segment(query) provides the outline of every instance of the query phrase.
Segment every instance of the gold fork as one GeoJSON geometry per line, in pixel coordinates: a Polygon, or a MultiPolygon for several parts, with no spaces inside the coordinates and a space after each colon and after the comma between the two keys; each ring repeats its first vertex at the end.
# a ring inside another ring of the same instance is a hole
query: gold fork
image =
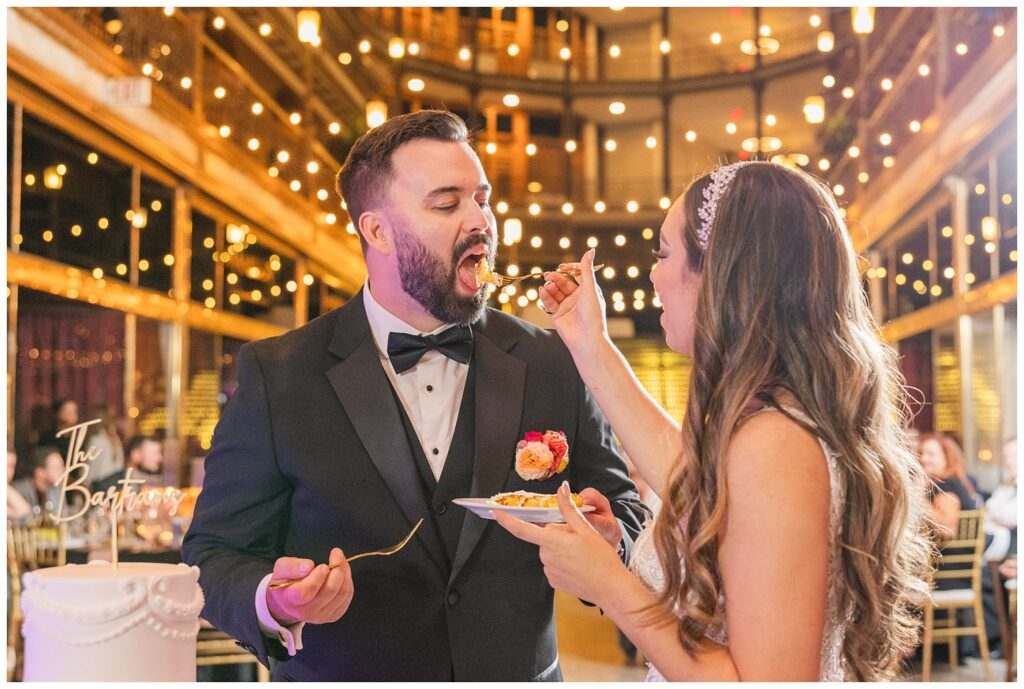
{"type": "MultiPolygon", "coordinates": [[[[543,272],[533,272],[514,277],[492,272],[492,276],[497,287],[502,288],[508,286],[515,285],[526,279],[533,278],[543,278],[543,272]]],[[[568,271],[560,270],[552,272],[557,272],[575,281],[580,272],[576,271],[568,271]]],[[[596,271],[603,268],[605,264],[594,266],[593,270],[596,271]]]]}
{"type": "MultiPolygon", "coordinates": [[[[423,522],[422,517],[403,540],[396,544],[383,550],[367,552],[359,554],[346,558],[346,562],[351,562],[365,557],[376,556],[387,556],[392,555],[398,552],[406,546],[423,522]]],[[[300,579],[287,579],[272,583],[268,587],[269,590],[276,590],[284,588],[302,580],[300,579]]],[[[328,566],[329,570],[339,566],[340,562],[328,566]]]]}

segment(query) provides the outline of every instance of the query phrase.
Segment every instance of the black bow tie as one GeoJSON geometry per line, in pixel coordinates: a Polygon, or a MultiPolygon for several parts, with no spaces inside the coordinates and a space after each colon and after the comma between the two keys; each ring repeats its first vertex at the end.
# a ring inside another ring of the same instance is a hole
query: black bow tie
{"type": "Polygon", "coordinates": [[[447,329],[436,335],[421,336],[394,332],[389,333],[387,352],[396,373],[400,374],[416,366],[424,354],[430,350],[436,350],[458,363],[468,363],[471,357],[473,333],[469,325],[459,325],[447,329]]]}

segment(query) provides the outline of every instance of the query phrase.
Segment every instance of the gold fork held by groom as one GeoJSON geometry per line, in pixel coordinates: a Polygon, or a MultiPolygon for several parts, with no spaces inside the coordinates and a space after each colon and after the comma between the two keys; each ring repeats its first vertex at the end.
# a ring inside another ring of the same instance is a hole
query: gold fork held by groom
{"type": "MultiPolygon", "coordinates": [[[[367,552],[359,554],[346,558],[345,562],[351,562],[363,558],[373,556],[387,556],[395,554],[404,548],[411,539],[423,522],[422,517],[403,540],[396,544],[383,550],[367,552]]],[[[276,590],[284,588],[302,580],[303,579],[287,579],[271,583],[267,590],[276,590]]],[[[329,570],[338,566],[340,562],[328,566],[329,570]]]]}

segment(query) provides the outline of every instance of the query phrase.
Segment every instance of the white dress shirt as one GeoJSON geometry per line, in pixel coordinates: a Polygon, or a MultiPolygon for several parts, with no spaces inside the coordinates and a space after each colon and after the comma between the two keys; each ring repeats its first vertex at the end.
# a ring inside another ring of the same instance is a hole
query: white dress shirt
{"type": "MultiPolygon", "coordinates": [[[[379,354],[381,365],[399,398],[414,430],[435,479],[440,478],[450,447],[458,417],[470,365],[458,363],[436,350],[426,352],[416,366],[400,374],[395,373],[387,353],[388,336],[392,332],[419,335],[435,335],[453,326],[448,323],[428,333],[422,332],[390,313],[372,297],[368,280],[362,291],[364,305],[371,332],[379,354]]],[[[272,575],[268,574],[261,582],[256,593],[256,609],[261,629],[266,636],[279,639],[291,655],[302,649],[301,636],[303,621],[284,628],[270,614],[266,599],[267,589],[272,575]]]]}

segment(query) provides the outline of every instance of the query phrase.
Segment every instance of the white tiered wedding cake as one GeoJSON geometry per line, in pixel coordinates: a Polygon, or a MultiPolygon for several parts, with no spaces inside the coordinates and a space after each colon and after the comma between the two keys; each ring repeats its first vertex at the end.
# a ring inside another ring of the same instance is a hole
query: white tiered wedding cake
{"type": "Polygon", "coordinates": [[[25,644],[24,680],[29,681],[196,681],[196,640],[199,628],[199,616],[204,599],[198,583],[199,569],[182,564],[122,563],[115,567],[106,562],[93,562],[87,565],[73,565],[39,570],[25,575],[22,602],[25,644]]]}

